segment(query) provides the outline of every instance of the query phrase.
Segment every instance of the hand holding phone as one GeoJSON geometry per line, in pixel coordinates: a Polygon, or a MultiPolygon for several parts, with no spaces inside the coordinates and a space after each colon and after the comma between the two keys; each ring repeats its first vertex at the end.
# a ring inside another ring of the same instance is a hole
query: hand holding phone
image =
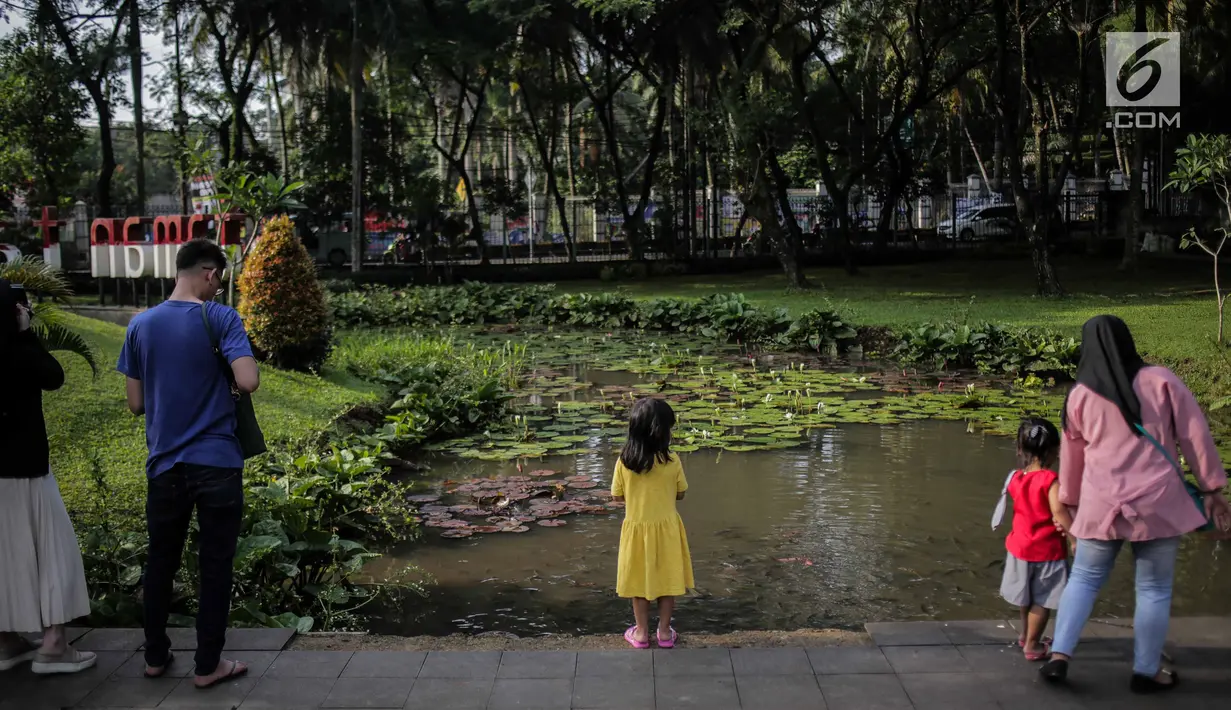
{"type": "Polygon", "coordinates": [[[16,307],[17,315],[18,331],[23,332],[28,331],[31,325],[31,310],[25,305],[19,303],[16,307]]]}

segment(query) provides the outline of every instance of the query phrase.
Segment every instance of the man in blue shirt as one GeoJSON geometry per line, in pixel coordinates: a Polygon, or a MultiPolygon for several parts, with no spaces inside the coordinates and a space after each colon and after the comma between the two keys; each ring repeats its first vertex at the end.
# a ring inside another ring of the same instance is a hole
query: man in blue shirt
{"type": "Polygon", "coordinates": [[[203,688],[247,672],[245,663],[221,659],[230,609],[233,561],[243,515],[242,471],[244,459],[236,431],[235,401],[203,322],[202,309],[206,309],[214,339],[231,368],[237,389],[251,393],[260,385],[258,369],[242,321],[234,309],[210,302],[220,293],[227,258],[217,243],[197,239],[183,246],[177,256],[176,286],[168,301],[133,318],[116,368],[127,377],[127,402],[132,413],[146,417],[149,555],[144,577],[144,611],[146,676],[162,677],[173,659],[166,630],[173,589],[194,507],[198,516],[200,588],[197,620],[196,685],[203,688]]]}

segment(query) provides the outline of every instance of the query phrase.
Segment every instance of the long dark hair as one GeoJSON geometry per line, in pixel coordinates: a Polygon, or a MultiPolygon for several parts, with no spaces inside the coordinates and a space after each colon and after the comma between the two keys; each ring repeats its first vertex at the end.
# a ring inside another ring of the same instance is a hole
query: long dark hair
{"type": "Polygon", "coordinates": [[[676,422],[674,412],[667,402],[661,399],[645,397],[637,400],[631,408],[629,416],[629,429],[628,438],[620,454],[620,459],[626,468],[638,474],[649,472],[656,463],[666,463],[670,461],[671,454],[669,449],[672,429],[676,422]]]}
{"type": "Polygon", "coordinates": [[[1023,469],[1035,460],[1039,461],[1044,467],[1052,468],[1056,463],[1060,446],[1060,436],[1055,426],[1049,420],[1038,417],[1030,417],[1023,420],[1019,428],[1017,439],[1017,448],[1019,460],[1019,466],[1023,469]]]}

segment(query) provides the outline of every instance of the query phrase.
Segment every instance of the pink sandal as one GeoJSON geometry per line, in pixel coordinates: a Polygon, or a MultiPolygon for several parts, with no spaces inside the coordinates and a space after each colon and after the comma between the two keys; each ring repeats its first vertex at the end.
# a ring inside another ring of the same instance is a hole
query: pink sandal
{"type": "Polygon", "coordinates": [[[664,649],[670,649],[674,647],[676,642],[678,639],[678,635],[672,627],[670,630],[671,634],[670,639],[666,641],[662,640],[661,637],[656,634],[656,638],[659,648],[664,649]]]}
{"type": "Polygon", "coordinates": [[[1035,662],[1045,660],[1051,653],[1050,641],[1045,641],[1041,643],[1042,650],[1033,653],[1023,651],[1025,659],[1030,662],[1035,662]]]}
{"type": "MultiPolygon", "coordinates": [[[[1040,639],[1040,643],[1044,645],[1049,646],[1053,643],[1053,639],[1050,637],[1044,636],[1040,639]]],[[[1016,643],[1020,648],[1024,648],[1025,644],[1025,638],[1020,636],[1016,643]]]]}
{"type": "Polygon", "coordinates": [[[636,624],[628,628],[624,634],[625,639],[634,649],[648,649],[651,645],[649,641],[640,642],[635,640],[636,624]]]}

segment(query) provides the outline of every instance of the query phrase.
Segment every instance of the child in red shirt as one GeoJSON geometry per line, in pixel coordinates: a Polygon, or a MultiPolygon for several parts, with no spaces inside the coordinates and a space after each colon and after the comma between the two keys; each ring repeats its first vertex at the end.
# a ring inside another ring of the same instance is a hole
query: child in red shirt
{"type": "Polygon", "coordinates": [[[1019,643],[1028,661],[1044,660],[1048,652],[1048,642],[1041,638],[1052,611],[1056,609],[1068,579],[1065,533],[1071,526],[1072,520],[1067,508],[1060,503],[1058,475],[1053,469],[1058,457],[1060,442],[1059,433],[1052,423],[1043,418],[1028,418],[1020,425],[1017,442],[1020,470],[1014,471],[1006,482],[1005,493],[1013,502],[1013,527],[1006,539],[1007,555],[1000,593],[1007,601],[1019,607],[1021,618],[1019,643]]]}

